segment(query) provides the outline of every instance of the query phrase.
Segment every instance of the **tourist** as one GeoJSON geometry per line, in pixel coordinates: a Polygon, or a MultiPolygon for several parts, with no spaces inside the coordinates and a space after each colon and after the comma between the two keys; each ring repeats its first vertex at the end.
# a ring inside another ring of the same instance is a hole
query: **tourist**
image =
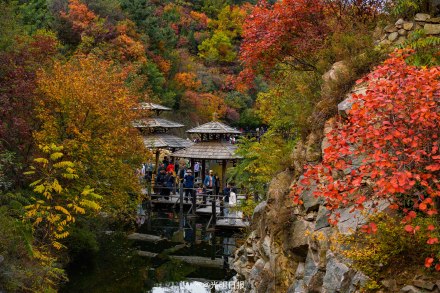
{"type": "Polygon", "coordinates": [[[186,174],[184,177],[183,185],[185,190],[185,202],[188,202],[188,198],[190,198],[190,199],[195,196],[195,194],[193,190],[194,186],[194,175],[193,177],[192,172],[189,168],[189,170],[187,170],[186,174]]]}
{"type": "Polygon", "coordinates": [[[215,181],[215,185],[214,183],[215,189],[215,195],[219,195],[220,185],[220,179],[218,175],[216,174],[214,175],[215,181]]]}
{"type": "Polygon", "coordinates": [[[196,178],[199,177],[200,166],[199,162],[196,162],[194,166],[194,174],[196,178]]]}
{"type": "Polygon", "coordinates": [[[229,220],[229,224],[233,225],[236,223],[237,213],[234,208],[235,208],[237,204],[237,200],[236,191],[235,189],[231,189],[229,197],[229,201],[228,208],[230,208],[233,210],[229,210],[229,214],[228,216],[229,220]]]}
{"type": "Polygon", "coordinates": [[[154,167],[151,161],[151,158],[148,158],[146,163],[144,164],[145,172],[144,171],[145,178],[148,184],[149,182],[150,184],[152,177],[152,175],[154,167]]]}
{"type": "Polygon", "coordinates": [[[175,181],[175,176],[174,178],[173,173],[174,172],[170,171],[166,173],[165,180],[165,184],[164,189],[165,191],[164,195],[164,199],[168,200],[171,193],[171,190],[173,190],[175,181]]]}
{"type": "Polygon", "coordinates": [[[164,164],[165,170],[167,168],[170,162],[169,161],[167,156],[165,156],[162,162],[164,164]]]}
{"type": "Polygon", "coordinates": [[[229,198],[231,189],[231,185],[229,182],[226,187],[223,190],[223,206],[224,204],[223,215],[226,219],[227,218],[229,213],[229,198]]]}
{"type": "MultiPolygon", "coordinates": [[[[210,170],[208,175],[206,176],[203,184],[205,189],[206,189],[206,193],[207,195],[211,195],[213,194],[213,190],[215,187],[215,179],[213,170],[210,170]]],[[[203,201],[204,204],[206,204],[206,196],[204,196],[203,201]]]]}
{"type": "Polygon", "coordinates": [[[156,186],[155,184],[156,193],[159,192],[161,196],[164,196],[165,194],[165,178],[166,176],[165,169],[161,169],[156,178],[156,186]]]}

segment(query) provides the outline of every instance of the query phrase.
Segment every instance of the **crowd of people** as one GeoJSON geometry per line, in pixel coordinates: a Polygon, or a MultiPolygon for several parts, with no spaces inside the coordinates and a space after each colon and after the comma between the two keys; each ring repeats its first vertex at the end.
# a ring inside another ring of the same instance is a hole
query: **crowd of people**
{"type": "MultiPolygon", "coordinates": [[[[201,204],[207,204],[207,199],[211,194],[221,195],[220,199],[224,204],[224,213],[226,217],[230,217],[230,222],[235,223],[236,213],[230,209],[237,204],[236,190],[231,184],[227,184],[220,194],[220,187],[221,181],[218,175],[213,170],[209,170],[202,183],[201,176],[201,163],[195,162],[192,169],[189,162],[185,160],[175,161],[170,160],[166,155],[161,163],[158,164],[154,187],[154,192],[159,195],[164,199],[169,200],[171,194],[176,194],[179,184],[182,184],[184,193],[184,202],[190,202],[196,199],[197,194],[203,194],[201,204]],[[194,170],[194,175],[192,170],[194,170]]],[[[146,163],[142,165],[138,172],[142,182],[145,182],[149,194],[152,192],[151,185],[154,174],[155,167],[149,158],[146,163]]]]}

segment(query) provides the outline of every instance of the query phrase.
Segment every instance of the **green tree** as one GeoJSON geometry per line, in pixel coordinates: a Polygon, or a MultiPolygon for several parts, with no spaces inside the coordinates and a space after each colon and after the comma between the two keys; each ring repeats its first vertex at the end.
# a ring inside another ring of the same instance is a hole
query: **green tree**
{"type": "Polygon", "coordinates": [[[199,56],[209,62],[214,62],[218,61],[223,62],[233,62],[236,57],[236,53],[231,42],[231,40],[227,35],[227,34],[221,31],[216,31],[210,39],[204,40],[202,44],[198,46],[199,52],[199,56]]]}

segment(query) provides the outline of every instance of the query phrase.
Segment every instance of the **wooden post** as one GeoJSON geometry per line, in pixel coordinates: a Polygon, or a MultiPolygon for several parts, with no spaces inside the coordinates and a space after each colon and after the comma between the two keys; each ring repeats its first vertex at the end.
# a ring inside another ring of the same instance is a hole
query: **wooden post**
{"type": "Polygon", "coordinates": [[[215,196],[212,195],[211,197],[212,209],[212,222],[214,228],[216,224],[216,203],[215,196]]]}
{"type": "Polygon", "coordinates": [[[226,172],[227,164],[227,160],[222,160],[222,173],[221,182],[222,180],[221,185],[221,190],[223,190],[226,186],[226,172]]]}
{"type": "Polygon", "coordinates": [[[159,149],[156,149],[155,163],[155,167],[152,175],[151,182],[151,187],[154,192],[155,185],[155,182],[158,171],[158,166],[160,151],[159,149]]]}
{"type": "Polygon", "coordinates": [[[192,207],[192,214],[195,215],[196,213],[196,204],[197,196],[197,192],[193,187],[191,195],[192,207]]]}
{"type": "Polygon", "coordinates": [[[202,159],[202,168],[201,170],[202,176],[201,175],[202,180],[202,185],[205,179],[206,167],[206,160],[204,159],[202,159]]]}
{"type": "Polygon", "coordinates": [[[180,207],[179,214],[180,218],[179,225],[180,229],[183,229],[184,225],[183,225],[184,220],[183,207],[183,184],[181,183],[179,183],[179,189],[180,207]]]}

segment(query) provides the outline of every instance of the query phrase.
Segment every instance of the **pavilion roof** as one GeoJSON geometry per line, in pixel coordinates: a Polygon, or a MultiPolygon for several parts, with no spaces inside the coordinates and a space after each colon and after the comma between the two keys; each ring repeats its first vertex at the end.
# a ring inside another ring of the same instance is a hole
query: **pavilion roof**
{"type": "Polygon", "coordinates": [[[146,118],[134,121],[133,126],[137,128],[179,128],[184,126],[183,124],[177,123],[166,119],[153,117],[154,118],[146,118]]]}
{"type": "Polygon", "coordinates": [[[191,129],[186,132],[191,133],[203,133],[209,134],[207,133],[214,134],[240,134],[241,132],[236,129],[229,126],[221,122],[217,121],[212,121],[191,129]]]}
{"type": "Polygon", "coordinates": [[[177,151],[171,154],[171,156],[176,157],[182,158],[205,159],[220,160],[222,159],[227,160],[231,160],[241,158],[241,157],[235,154],[236,148],[237,150],[237,145],[234,145],[227,142],[209,141],[202,141],[191,146],[185,149],[177,151]]]}
{"type": "Polygon", "coordinates": [[[141,102],[138,107],[134,108],[140,110],[146,110],[163,111],[171,111],[172,109],[158,104],[146,102],[141,102]]]}
{"type": "Polygon", "coordinates": [[[194,144],[192,141],[178,137],[173,135],[161,133],[156,133],[158,134],[150,134],[144,137],[144,145],[148,148],[184,148],[192,146],[194,144]]]}

